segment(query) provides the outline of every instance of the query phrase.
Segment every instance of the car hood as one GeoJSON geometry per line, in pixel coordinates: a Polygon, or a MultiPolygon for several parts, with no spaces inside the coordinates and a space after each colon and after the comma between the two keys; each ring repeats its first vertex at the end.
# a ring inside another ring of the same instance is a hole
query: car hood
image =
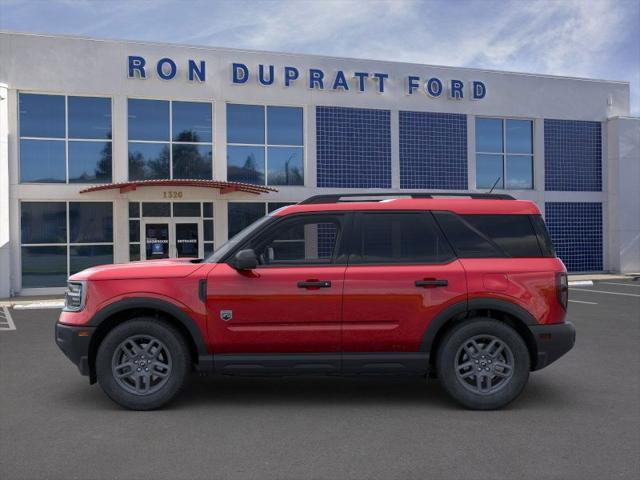
{"type": "Polygon", "coordinates": [[[189,275],[205,265],[199,261],[192,259],[165,259],[161,260],[152,260],[133,262],[122,264],[103,265],[90,268],[77,273],[71,276],[69,280],[106,280],[129,279],[181,278],[189,275]]]}

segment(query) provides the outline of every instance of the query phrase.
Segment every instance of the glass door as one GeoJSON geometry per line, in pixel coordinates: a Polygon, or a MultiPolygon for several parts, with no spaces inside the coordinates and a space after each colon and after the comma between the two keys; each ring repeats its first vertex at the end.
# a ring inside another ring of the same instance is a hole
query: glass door
{"type": "Polygon", "coordinates": [[[143,249],[145,260],[170,258],[171,254],[170,236],[171,226],[171,219],[155,219],[147,222],[143,220],[144,249],[143,249]]]}
{"type": "Polygon", "coordinates": [[[203,258],[204,254],[203,239],[202,219],[198,218],[180,218],[174,220],[174,233],[175,257],[180,258],[203,258]]]}

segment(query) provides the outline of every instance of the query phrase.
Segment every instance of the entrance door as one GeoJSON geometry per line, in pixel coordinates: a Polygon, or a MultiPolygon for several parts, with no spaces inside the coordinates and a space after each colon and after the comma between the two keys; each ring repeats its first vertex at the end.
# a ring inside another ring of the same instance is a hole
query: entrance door
{"type": "Polygon", "coordinates": [[[174,220],[174,232],[175,258],[203,258],[203,237],[202,220],[197,218],[189,219],[182,218],[174,220]]]}
{"type": "Polygon", "coordinates": [[[177,219],[167,218],[155,218],[142,221],[143,245],[143,259],[147,260],[171,258],[202,258],[204,253],[202,219],[198,218],[181,218],[177,219]]]}

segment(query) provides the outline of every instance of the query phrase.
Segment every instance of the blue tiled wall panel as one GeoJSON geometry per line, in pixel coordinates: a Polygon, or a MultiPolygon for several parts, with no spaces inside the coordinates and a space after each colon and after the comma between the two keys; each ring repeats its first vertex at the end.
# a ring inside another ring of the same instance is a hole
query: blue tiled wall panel
{"type": "Polygon", "coordinates": [[[602,204],[598,202],[547,202],[545,206],[545,220],[556,250],[557,255],[562,259],[569,272],[603,271],[603,243],[602,204]]]}
{"type": "Polygon", "coordinates": [[[445,189],[467,190],[467,115],[443,113],[400,111],[399,116],[400,178],[400,188],[435,189],[445,189]]]}
{"type": "Polygon", "coordinates": [[[391,151],[390,112],[385,110],[335,107],[320,106],[316,108],[317,162],[317,187],[363,188],[391,188],[391,151]]]}
{"type": "Polygon", "coordinates": [[[601,122],[544,119],[545,170],[545,189],[551,191],[602,191],[602,151],[601,122]]]}

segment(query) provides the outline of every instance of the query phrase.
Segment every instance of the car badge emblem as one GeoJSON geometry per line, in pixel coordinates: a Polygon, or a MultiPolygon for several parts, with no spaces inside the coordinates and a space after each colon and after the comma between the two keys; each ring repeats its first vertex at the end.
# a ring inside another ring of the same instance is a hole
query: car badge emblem
{"type": "Polygon", "coordinates": [[[225,321],[229,321],[232,319],[233,315],[233,314],[232,310],[221,310],[220,312],[220,316],[221,320],[225,321]]]}

